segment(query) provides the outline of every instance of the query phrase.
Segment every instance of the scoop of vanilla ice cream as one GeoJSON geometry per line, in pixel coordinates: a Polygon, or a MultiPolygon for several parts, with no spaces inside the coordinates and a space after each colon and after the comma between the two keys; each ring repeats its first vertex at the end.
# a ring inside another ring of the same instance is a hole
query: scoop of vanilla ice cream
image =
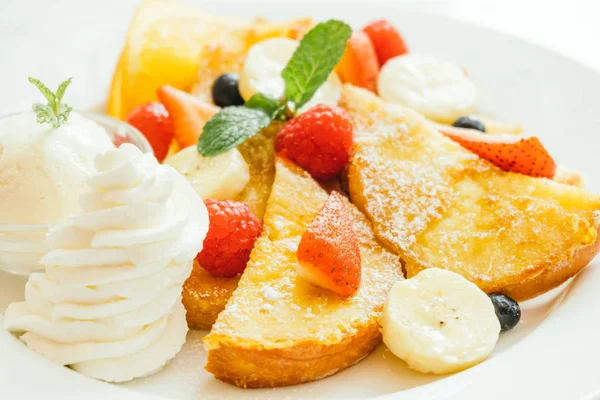
{"type": "Polygon", "coordinates": [[[96,123],[76,113],[71,113],[66,123],[57,129],[48,124],[38,124],[34,112],[28,112],[0,119],[0,223],[17,224],[41,224],[58,222],[71,213],[79,211],[78,197],[86,189],[85,182],[94,170],[93,165],[94,157],[114,147],[107,133],[96,123]]]}
{"type": "Polygon", "coordinates": [[[120,382],[147,375],[157,371],[179,352],[188,331],[181,295],[183,282],[190,274],[194,258],[201,249],[208,229],[208,214],[203,202],[183,177],[169,166],[159,164],[152,155],[142,153],[133,145],[125,144],[96,158],[95,163],[98,172],[87,181],[91,191],[80,196],[82,212],[71,216],[64,225],[49,231],[48,242],[52,250],[40,260],[46,268],[45,273],[32,274],[26,286],[25,301],[11,304],[6,311],[4,325],[11,332],[25,332],[20,337],[31,349],[52,360],[94,378],[112,382],[120,382]]]}

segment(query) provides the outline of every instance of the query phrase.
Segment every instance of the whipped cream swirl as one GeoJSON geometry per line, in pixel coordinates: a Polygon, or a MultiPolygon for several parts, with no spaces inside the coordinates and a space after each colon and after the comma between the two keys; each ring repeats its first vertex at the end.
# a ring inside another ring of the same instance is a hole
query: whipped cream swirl
{"type": "Polygon", "coordinates": [[[25,302],[11,304],[5,313],[5,327],[12,332],[25,332],[20,338],[33,350],[54,361],[92,377],[106,381],[119,382],[150,374],[158,370],[181,349],[188,330],[181,298],[182,283],[190,274],[194,258],[201,249],[208,227],[208,215],[202,200],[174,169],[159,164],[152,155],[142,154],[135,146],[124,144],[118,149],[109,151],[95,159],[96,174],[87,181],[91,191],[80,196],[82,213],[71,216],[63,225],[50,231],[47,238],[51,251],[40,260],[46,269],[45,273],[32,274],[26,286],[25,302]]]}

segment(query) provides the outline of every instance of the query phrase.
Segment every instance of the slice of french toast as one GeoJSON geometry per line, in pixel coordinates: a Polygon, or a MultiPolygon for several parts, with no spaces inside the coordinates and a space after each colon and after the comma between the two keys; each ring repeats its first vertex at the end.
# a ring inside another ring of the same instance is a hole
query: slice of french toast
{"type": "MultiPolygon", "coordinates": [[[[315,24],[311,18],[300,18],[279,23],[258,19],[243,24],[244,29],[236,30],[235,36],[228,31],[210,41],[200,44],[199,64],[196,82],[190,92],[205,102],[212,103],[211,89],[215,79],[223,73],[239,73],[250,47],[257,42],[274,37],[287,37],[293,39],[299,39],[315,24]]],[[[276,122],[238,147],[250,169],[250,181],[236,200],[246,203],[254,214],[262,220],[275,174],[275,163],[274,138],[281,127],[281,123],[276,122]]],[[[210,329],[217,316],[223,309],[237,285],[240,277],[226,278],[213,277],[199,265],[195,264],[192,274],[183,287],[183,303],[186,307],[189,329],[210,329]]]]}
{"type": "Polygon", "coordinates": [[[554,288],[581,270],[599,251],[600,197],[578,188],[543,179],[502,171],[489,162],[479,158],[436,131],[419,114],[402,106],[389,104],[369,92],[346,85],[343,92],[342,106],[351,114],[356,135],[348,176],[349,191],[354,204],[370,218],[377,237],[399,254],[404,262],[407,277],[412,277],[425,268],[436,267],[458,272],[487,292],[502,292],[519,300],[525,300],[554,288]]]}
{"type": "Polygon", "coordinates": [[[302,235],[327,198],[327,193],[303,170],[287,161],[278,159],[274,184],[267,206],[263,231],[256,243],[249,262],[236,290],[204,341],[208,354],[207,370],[221,380],[243,387],[271,387],[295,384],[323,378],[354,364],[366,356],[381,340],[377,320],[389,288],[402,277],[401,265],[397,256],[387,250],[377,241],[365,216],[348,202],[348,206],[359,241],[362,260],[362,280],[358,292],[352,297],[344,299],[327,290],[311,285],[296,275],[296,251],[302,235]]]}
{"type": "MultiPolygon", "coordinates": [[[[196,261],[190,276],[184,283],[182,294],[182,300],[187,312],[187,321],[190,329],[209,330],[215,321],[218,315],[223,309],[236,288],[240,277],[225,278],[213,276],[205,270],[196,261]]],[[[274,140],[280,128],[280,123],[276,122],[245,142],[238,148],[250,168],[250,180],[240,195],[237,200],[246,203],[254,214],[262,220],[264,216],[265,210],[275,175],[275,155],[274,140]]]]}

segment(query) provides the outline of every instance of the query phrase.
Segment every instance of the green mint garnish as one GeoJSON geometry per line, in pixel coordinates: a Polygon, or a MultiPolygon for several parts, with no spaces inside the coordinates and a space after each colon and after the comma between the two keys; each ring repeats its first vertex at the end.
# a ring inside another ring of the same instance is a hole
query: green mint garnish
{"type": "Polygon", "coordinates": [[[296,109],[298,109],[310,100],[318,89],[327,79],[329,75],[341,58],[345,50],[346,44],[352,33],[351,28],[343,22],[335,20],[330,20],[316,26],[306,34],[282,73],[285,83],[285,95],[287,99],[295,103],[296,109]]]}
{"type": "Polygon", "coordinates": [[[254,95],[242,106],[226,107],[212,117],[206,124],[198,142],[198,150],[201,155],[211,157],[225,152],[237,146],[271,124],[273,120],[285,121],[293,117],[296,111],[309,101],[328,77],[341,58],[346,48],[346,43],[352,32],[350,27],[341,21],[330,20],[316,26],[306,34],[281,74],[285,84],[284,96],[279,99],[274,99],[260,93],[254,95]]]}
{"type": "Polygon", "coordinates": [[[198,142],[198,150],[201,155],[208,157],[212,157],[225,152],[237,146],[263,129],[270,125],[272,120],[270,115],[259,109],[249,108],[241,106],[225,107],[210,119],[203,128],[203,132],[198,142]]]}
{"type": "Polygon", "coordinates": [[[278,109],[281,107],[279,101],[276,100],[260,93],[255,93],[244,105],[245,107],[254,109],[258,109],[263,111],[270,116],[274,116],[278,109]]]}
{"type": "Polygon", "coordinates": [[[69,115],[73,108],[61,102],[67,88],[73,79],[71,77],[60,84],[55,93],[49,89],[40,81],[29,76],[28,80],[37,87],[47,100],[48,104],[35,103],[32,107],[37,116],[37,122],[41,124],[47,123],[51,124],[54,128],[58,128],[67,121],[69,115]]]}

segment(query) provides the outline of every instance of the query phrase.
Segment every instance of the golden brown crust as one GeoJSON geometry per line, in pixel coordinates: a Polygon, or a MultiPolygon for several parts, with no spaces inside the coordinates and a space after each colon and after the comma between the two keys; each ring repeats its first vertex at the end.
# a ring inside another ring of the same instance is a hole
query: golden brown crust
{"type": "Polygon", "coordinates": [[[600,252],[600,225],[599,225],[596,241],[590,245],[575,250],[572,257],[545,270],[540,274],[532,278],[524,280],[518,284],[504,287],[499,291],[518,301],[524,301],[533,298],[559,286],[578,273],[586,266],[590,263],[593,258],[600,252]]]}
{"type": "Polygon", "coordinates": [[[351,197],[355,205],[371,219],[376,234],[381,241],[402,257],[408,279],[426,268],[445,268],[461,274],[487,292],[503,292],[520,301],[534,297],[556,287],[580,271],[600,250],[597,213],[600,209],[600,197],[579,189],[549,181],[501,171],[482,160],[473,158],[470,153],[427,128],[418,115],[399,106],[393,106],[366,92],[346,87],[341,103],[352,115],[357,136],[353,147],[348,177],[351,197]]]}
{"type": "Polygon", "coordinates": [[[246,348],[233,345],[222,345],[218,348],[209,351],[206,369],[214,374],[216,378],[243,388],[252,388],[286,386],[307,382],[324,378],[355,364],[369,354],[381,341],[381,336],[376,323],[361,328],[356,335],[347,337],[340,343],[333,345],[325,346],[320,342],[307,341],[294,346],[282,349],[272,349],[264,350],[259,347],[246,348]]]}
{"type": "Polygon", "coordinates": [[[183,286],[182,296],[182,300],[187,312],[187,322],[190,329],[206,330],[210,329],[219,314],[225,307],[227,302],[237,287],[240,277],[226,278],[214,277],[203,268],[195,261],[191,275],[185,282],[183,286]]]}
{"type": "Polygon", "coordinates": [[[398,257],[386,249],[377,241],[365,216],[348,202],[348,206],[361,251],[362,265],[361,284],[356,294],[350,298],[342,298],[331,292],[305,281],[296,274],[296,250],[301,236],[327,198],[327,194],[305,171],[285,160],[278,160],[275,182],[268,202],[263,231],[255,245],[250,260],[234,294],[203,341],[208,353],[207,370],[221,380],[243,387],[270,387],[290,385],[323,378],[356,363],[366,356],[380,341],[378,319],[389,288],[402,277],[398,257]]]}

